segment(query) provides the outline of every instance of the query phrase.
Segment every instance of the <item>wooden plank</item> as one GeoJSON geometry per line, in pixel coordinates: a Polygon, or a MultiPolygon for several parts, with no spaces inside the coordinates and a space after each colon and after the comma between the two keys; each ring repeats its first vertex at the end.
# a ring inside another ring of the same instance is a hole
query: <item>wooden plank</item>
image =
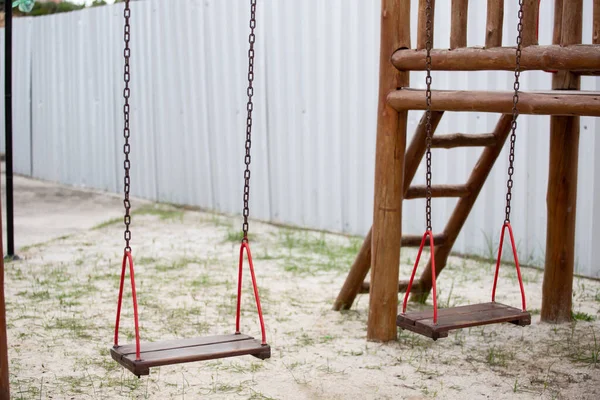
{"type": "MultiPolygon", "coordinates": [[[[228,335],[220,335],[194,338],[180,339],[166,341],[143,343],[141,345],[141,352],[147,352],[172,349],[188,347],[200,346],[204,345],[236,341],[254,339],[250,336],[241,334],[230,334],[228,335]]],[[[119,353],[127,355],[136,353],[136,347],[134,343],[117,347],[119,353]]]]}
{"type": "MultiPolygon", "coordinates": [[[[580,133],[580,121],[578,117],[552,117],[550,125],[550,143],[549,176],[547,194],[547,227],[546,254],[542,295],[541,321],[555,323],[571,321],[573,276],[575,260],[575,240],[579,141],[580,133]]],[[[571,45],[582,41],[583,0],[563,1],[563,8],[555,20],[555,28],[560,30],[560,34],[554,34],[555,38],[560,38],[560,45],[571,45]],[[558,21],[562,22],[558,28],[558,21]]],[[[580,88],[580,78],[566,70],[553,74],[552,84],[554,89],[576,90],[580,88]]]]}
{"type": "MultiPolygon", "coordinates": [[[[594,92],[575,94],[565,94],[558,90],[551,93],[520,92],[519,110],[520,114],[574,116],[600,116],[600,93],[594,92]]],[[[431,106],[435,111],[443,111],[487,112],[508,114],[512,112],[513,102],[513,92],[463,91],[439,91],[433,91],[431,106]]],[[[388,97],[389,104],[397,110],[426,110],[425,90],[402,89],[393,91],[388,97]]]]}
{"type": "Polygon", "coordinates": [[[594,0],[593,7],[593,20],[592,39],[592,43],[595,44],[600,44],[600,0],[594,0]]]}
{"type": "MultiPolygon", "coordinates": [[[[503,146],[509,135],[513,116],[509,114],[501,116],[495,128],[494,133],[497,139],[497,146],[485,148],[475,166],[466,184],[472,189],[470,195],[459,199],[456,206],[445,227],[443,232],[445,239],[444,243],[440,246],[436,246],[435,252],[436,274],[439,275],[444,268],[451,250],[474,205],[481,190],[490,172],[502,150],[503,146]]],[[[421,292],[413,289],[412,300],[423,302],[427,298],[432,286],[432,280],[431,259],[428,263],[419,280],[421,284],[421,292]]]]}
{"type": "Polygon", "coordinates": [[[436,332],[442,332],[471,327],[515,321],[531,321],[530,314],[519,309],[509,307],[504,308],[498,308],[485,310],[481,310],[470,313],[457,314],[444,317],[438,316],[438,324],[434,326],[432,318],[415,321],[415,326],[425,328],[427,327],[436,332]]]}
{"type": "MultiPolygon", "coordinates": [[[[521,70],[569,70],[579,73],[600,71],[600,47],[596,44],[576,44],[567,46],[553,45],[523,47],[521,59],[521,70]]],[[[515,65],[515,47],[482,48],[478,47],[469,47],[454,50],[436,49],[431,52],[433,70],[442,71],[473,71],[492,70],[514,71],[515,65]]],[[[401,71],[423,71],[426,67],[426,54],[425,50],[399,49],[392,55],[392,64],[401,71]]]]}
{"type": "MultiPolygon", "coordinates": [[[[457,315],[462,315],[494,309],[504,309],[509,307],[503,304],[487,302],[488,303],[482,303],[446,308],[442,308],[438,309],[438,321],[443,318],[445,319],[457,315]]],[[[431,308],[430,310],[414,312],[408,312],[405,314],[399,314],[398,317],[415,322],[422,320],[427,320],[432,319],[433,311],[431,308]]]]}
{"type": "MultiPolygon", "coordinates": [[[[419,0],[418,13],[417,41],[417,50],[426,49],[427,37],[427,31],[426,27],[427,17],[426,12],[427,0],[419,0]]],[[[434,47],[433,42],[434,35],[435,17],[435,0],[431,0],[431,28],[432,48],[434,47]]],[[[411,46],[407,46],[408,49],[411,46]]]]}
{"type": "MultiPolygon", "coordinates": [[[[435,198],[443,198],[462,197],[470,193],[470,189],[465,185],[433,185],[431,188],[431,196],[435,198]]],[[[405,196],[405,199],[410,199],[425,198],[427,194],[427,187],[424,185],[417,185],[409,188],[405,196]]]]}
{"type": "Polygon", "coordinates": [[[432,148],[443,148],[447,149],[461,147],[481,147],[496,146],[496,138],[494,134],[463,134],[458,133],[454,134],[451,134],[439,136],[434,136],[432,139],[432,148]]]}
{"type": "Polygon", "coordinates": [[[468,11],[468,0],[452,0],[451,19],[450,49],[463,48],[467,46],[467,33],[468,11]]]}
{"type": "Polygon", "coordinates": [[[395,322],[397,311],[397,294],[396,287],[399,275],[399,262],[401,242],[403,187],[406,139],[408,116],[408,111],[396,112],[387,103],[387,94],[394,89],[408,85],[410,80],[409,73],[397,71],[390,62],[390,58],[394,51],[403,47],[410,48],[410,0],[382,0],[380,55],[380,72],[374,189],[374,206],[372,236],[371,275],[371,290],[369,298],[369,311],[367,331],[367,340],[380,341],[396,340],[397,332],[395,322]]]}
{"type": "Polygon", "coordinates": [[[506,322],[510,322],[522,326],[531,324],[531,317],[529,313],[525,311],[499,303],[483,303],[438,310],[438,323],[434,325],[432,315],[432,310],[421,312],[406,313],[405,315],[398,315],[397,319],[397,323],[400,328],[409,330],[422,335],[435,339],[448,336],[448,331],[470,327],[506,322]]]}
{"type": "MultiPolygon", "coordinates": [[[[111,349],[111,356],[122,365],[137,375],[149,375],[149,368],[160,366],[216,359],[246,355],[252,355],[261,359],[265,359],[270,357],[270,346],[266,345],[262,345],[260,341],[244,335],[245,339],[239,340],[235,339],[227,342],[221,342],[224,336],[219,336],[207,338],[216,342],[208,342],[201,340],[199,345],[193,346],[187,346],[172,348],[171,342],[167,342],[164,349],[156,348],[152,350],[143,350],[141,354],[141,360],[137,361],[135,353],[121,353],[119,348],[115,348],[111,349]]],[[[240,335],[230,335],[233,336],[242,336],[240,335]]]]}
{"type": "Polygon", "coordinates": [[[486,34],[486,38],[485,42],[487,48],[502,47],[504,11],[504,0],[487,0],[487,11],[486,34]]]}
{"type": "MultiPolygon", "coordinates": [[[[539,0],[525,0],[524,3],[523,17],[523,21],[522,44],[523,48],[534,45],[538,45],[538,30],[539,8],[539,0]]],[[[515,27],[516,30],[516,24],[515,27]]]]}

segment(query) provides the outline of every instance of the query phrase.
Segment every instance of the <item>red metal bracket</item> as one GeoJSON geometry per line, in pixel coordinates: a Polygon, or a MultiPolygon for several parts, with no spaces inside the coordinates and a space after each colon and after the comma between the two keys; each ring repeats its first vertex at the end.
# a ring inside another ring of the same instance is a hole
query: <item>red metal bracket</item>
{"type": "Polygon", "coordinates": [[[244,250],[246,250],[252,282],[253,288],[261,330],[262,340],[263,345],[267,345],[264,320],[259,296],[258,287],[256,280],[252,258],[249,243],[245,240],[241,242],[239,261],[238,284],[237,304],[236,321],[236,334],[240,333],[241,303],[242,287],[242,283],[244,254],[244,250]]]}
{"type": "Polygon", "coordinates": [[[136,346],[136,361],[141,361],[140,350],[140,341],[139,328],[138,309],[134,273],[134,265],[132,256],[130,252],[126,250],[123,257],[119,292],[114,337],[114,346],[118,348],[118,336],[122,303],[124,284],[127,261],[129,261],[132,292],[133,307],[134,313],[135,334],[136,346]]]}
{"type": "Polygon", "coordinates": [[[526,300],[520,267],[518,259],[516,246],[512,229],[510,222],[506,222],[503,226],[501,233],[500,241],[499,245],[497,261],[492,292],[492,302],[495,302],[495,298],[497,283],[501,261],[505,230],[508,229],[512,248],[513,255],[515,263],[517,274],[520,287],[522,300],[522,310],[526,312],[526,300]]]}
{"type": "Polygon", "coordinates": [[[402,314],[405,314],[408,300],[416,272],[427,237],[429,237],[429,243],[431,256],[432,278],[433,306],[433,320],[434,324],[437,324],[437,313],[438,309],[437,304],[436,273],[435,264],[434,247],[434,238],[433,234],[431,230],[427,230],[424,234],[422,239],[418,253],[407,288],[403,301],[402,314]]]}

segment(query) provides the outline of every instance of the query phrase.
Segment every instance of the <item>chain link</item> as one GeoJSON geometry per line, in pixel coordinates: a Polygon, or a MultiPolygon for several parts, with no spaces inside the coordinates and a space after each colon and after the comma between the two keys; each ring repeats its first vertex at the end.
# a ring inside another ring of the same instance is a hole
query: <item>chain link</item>
{"type": "Polygon", "coordinates": [[[130,0],[125,0],[124,15],[124,41],[125,45],[124,50],[124,88],[123,92],[124,102],[123,110],[124,122],[124,144],[123,148],[124,156],[124,205],[125,211],[124,220],[125,228],[124,235],[126,252],[131,252],[130,242],[131,238],[131,233],[130,228],[131,218],[130,211],[131,207],[130,200],[130,161],[129,157],[130,151],[130,146],[129,142],[130,134],[130,103],[129,105],[130,91],[129,85],[130,79],[130,49],[129,45],[130,41],[130,0]]]}
{"type": "Polygon", "coordinates": [[[255,42],[256,14],[256,8],[257,0],[250,0],[250,10],[251,12],[249,25],[250,29],[249,39],[248,62],[248,81],[247,94],[248,98],[247,105],[246,135],[245,146],[245,156],[244,160],[246,168],[244,172],[243,213],[243,224],[242,226],[243,236],[242,242],[248,242],[248,235],[249,225],[248,221],[249,215],[250,177],[251,149],[251,143],[253,103],[254,87],[253,89],[254,73],[254,58],[255,54],[254,47],[255,42]]]}
{"type": "Polygon", "coordinates": [[[426,53],[426,126],[426,212],[427,230],[432,231],[431,205],[432,195],[431,183],[432,175],[432,156],[431,149],[432,141],[431,100],[432,94],[431,90],[432,78],[431,74],[432,64],[431,51],[433,46],[432,29],[433,31],[432,10],[432,0],[427,0],[426,11],[426,53]]]}
{"type": "Polygon", "coordinates": [[[511,207],[514,167],[515,151],[517,121],[519,114],[518,109],[520,82],[519,80],[521,72],[520,64],[521,60],[522,41],[523,21],[523,16],[524,0],[519,0],[518,24],[517,31],[516,63],[514,77],[515,75],[514,85],[513,104],[512,113],[513,117],[511,127],[509,161],[506,198],[505,219],[505,223],[510,223],[511,207]]]}

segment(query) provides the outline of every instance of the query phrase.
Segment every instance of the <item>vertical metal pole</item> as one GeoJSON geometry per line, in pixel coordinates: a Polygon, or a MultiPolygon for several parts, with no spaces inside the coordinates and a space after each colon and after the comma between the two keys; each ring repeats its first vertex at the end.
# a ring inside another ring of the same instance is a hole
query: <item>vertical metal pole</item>
{"type": "Polygon", "coordinates": [[[6,171],[6,186],[7,228],[7,257],[12,258],[15,256],[14,246],[13,191],[13,157],[12,134],[12,1],[6,0],[5,3],[5,147],[6,157],[5,161],[6,171]]]}

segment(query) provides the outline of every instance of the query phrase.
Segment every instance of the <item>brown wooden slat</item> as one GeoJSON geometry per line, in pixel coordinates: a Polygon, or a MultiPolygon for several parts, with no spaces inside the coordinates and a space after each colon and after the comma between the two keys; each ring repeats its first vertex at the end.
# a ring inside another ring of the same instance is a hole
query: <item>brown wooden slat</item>
{"type": "MultiPolygon", "coordinates": [[[[251,336],[240,334],[239,335],[233,334],[227,335],[220,335],[204,337],[181,339],[166,341],[143,343],[141,345],[141,353],[172,349],[205,345],[244,340],[253,339],[251,336]]],[[[128,344],[118,347],[118,352],[125,355],[131,354],[135,354],[136,350],[135,344],[128,344]]]]}
{"type": "Polygon", "coordinates": [[[436,339],[442,337],[447,337],[448,331],[462,328],[506,322],[510,322],[522,326],[531,324],[531,318],[530,314],[519,309],[498,303],[483,303],[466,306],[438,310],[438,324],[434,326],[432,316],[432,311],[409,313],[403,315],[399,315],[397,319],[397,324],[400,328],[409,330],[422,335],[436,339]],[[422,319],[425,315],[430,318],[422,319]]]}
{"type": "Polygon", "coordinates": [[[600,0],[594,0],[593,5],[593,20],[592,39],[592,43],[596,44],[600,44],[600,0]]]}
{"type": "Polygon", "coordinates": [[[525,48],[529,46],[536,45],[538,44],[538,26],[539,4],[539,0],[524,0],[523,21],[522,46],[525,48]]]}
{"type": "MultiPolygon", "coordinates": [[[[366,294],[370,292],[370,282],[366,281],[362,283],[359,293],[364,294],[366,294]]],[[[408,281],[399,281],[398,286],[398,292],[405,292],[408,285],[408,281]]],[[[419,287],[420,284],[418,280],[414,280],[412,288],[413,290],[419,287]]]]}
{"type": "MultiPolygon", "coordinates": [[[[500,303],[482,303],[476,304],[438,309],[438,323],[440,318],[446,318],[457,315],[468,314],[484,310],[495,309],[504,309],[508,307],[500,303]]],[[[415,323],[416,321],[432,319],[433,314],[433,310],[425,310],[427,311],[412,312],[408,312],[404,315],[401,314],[397,317],[412,321],[415,323]]]]}
{"type": "MultiPolygon", "coordinates": [[[[421,235],[404,235],[401,242],[402,246],[409,247],[419,247],[421,243],[422,237],[421,235]]],[[[434,242],[436,246],[443,245],[445,241],[446,237],[442,234],[437,234],[439,235],[434,235],[434,242]]]]}
{"type": "Polygon", "coordinates": [[[175,341],[153,343],[152,351],[143,350],[148,346],[142,346],[141,360],[137,362],[135,353],[120,353],[121,347],[111,349],[111,356],[119,363],[138,376],[149,374],[149,369],[153,367],[214,359],[247,355],[252,355],[261,359],[270,358],[270,346],[262,345],[260,341],[245,335],[227,335],[196,339],[199,344],[190,346],[194,339],[180,341],[182,347],[173,347],[175,341]],[[222,341],[228,336],[230,341],[222,341]],[[160,345],[166,346],[162,349],[160,345]]]}
{"type": "MultiPolygon", "coordinates": [[[[427,37],[426,23],[427,19],[426,12],[427,0],[419,0],[418,13],[417,40],[417,49],[426,49],[427,37]]],[[[432,48],[434,47],[433,44],[435,20],[435,0],[431,0],[431,26],[432,48]]]]}
{"type": "Polygon", "coordinates": [[[451,20],[451,24],[450,45],[451,49],[462,48],[467,47],[467,32],[468,10],[468,0],[452,0],[451,20]]]}
{"type": "Polygon", "coordinates": [[[504,20],[504,0],[487,0],[487,11],[486,34],[486,47],[489,48],[502,46],[503,18],[504,20]]]}
{"type": "Polygon", "coordinates": [[[463,134],[457,133],[455,134],[437,136],[433,136],[432,141],[432,148],[443,148],[447,149],[461,147],[482,147],[495,146],[497,143],[497,137],[493,134],[463,134]]]}
{"type": "MultiPolygon", "coordinates": [[[[431,193],[432,197],[438,198],[442,198],[461,197],[468,195],[470,191],[468,187],[464,185],[435,185],[431,187],[431,193]]],[[[425,198],[427,194],[427,187],[424,185],[417,185],[409,188],[405,196],[405,199],[412,199],[425,198]]]]}
{"type": "MultiPolygon", "coordinates": [[[[557,90],[549,92],[520,92],[519,114],[570,116],[600,116],[600,92],[582,91],[570,91],[557,90]]],[[[451,91],[437,90],[433,92],[431,106],[433,110],[442,111],[487,112],[511,114],[513,105],[513,92],[465,91],[451,91]]],[[[403,89],[391,92],[388,97],[388,103],[397,110],[426,110],[425,90],[403,89]]]]}

